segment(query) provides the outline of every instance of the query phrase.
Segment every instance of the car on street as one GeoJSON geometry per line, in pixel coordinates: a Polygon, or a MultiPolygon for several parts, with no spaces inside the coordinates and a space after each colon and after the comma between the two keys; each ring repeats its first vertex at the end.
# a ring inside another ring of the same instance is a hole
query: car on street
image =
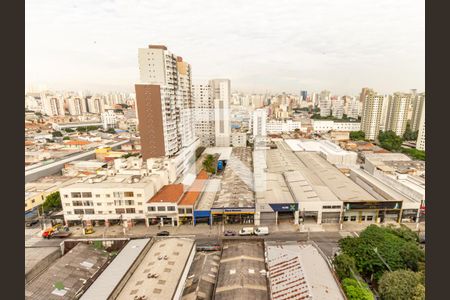
{"type": "Polygon", "coordinates": [[[39,224],[39,220],[35,219],[35,220],[28,221],[25,223],[26,227],[31,227],[37,224],[38,222],[39,224]]]}
{"type": "Polygon", "coordinates": [[[259,236],[262,235],[267,235],[269,234],[269,230],[268,227],[258,227],[255,231],[254,233],[259,236]]]}
{"type": "Polygon", "coordinates": [[[243,228],[239,231],[239,235],[242,236],[253,235],[254,233],[254,228],[252,227],[245,227],[243,228]]]}
{"type": "Polygon", "coordinates": [[[158,236],[168,236],[171,234],[167,231],[161,231],[156,234],[158,236]]]}
{"type": "Polygon", "coordinates": [[[234,231],[230,230],[226,230],[225,232],[224,230],[224,236],[235,236],[237,233],[234,231]]]}

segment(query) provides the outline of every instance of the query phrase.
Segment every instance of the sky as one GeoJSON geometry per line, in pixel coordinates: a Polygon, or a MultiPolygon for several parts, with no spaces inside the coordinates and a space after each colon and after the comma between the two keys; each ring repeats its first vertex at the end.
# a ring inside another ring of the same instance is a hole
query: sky
{"type": "Polygon", "coordinates": [[[113,1],[93,0],[26,0],[26,22],[25,43],[26,87],[41,85],[54,89],[134,92],[134,83],[139,81],[137,48],[146,48],[150,44],[165,44],[169,50],[191,64],[193,83],[199,83],[215,78],[230,78],[232,89],[247,92],[281,92],[298,93],[302,90],[312,91],[329,90],[334,94],[358,94],[363,86],[373,88],[380,93],[425,89],[425,0],[341,0],[337,1],[307,0],[245,0],[173,0],[167,1],[117,0],[113,1]]]}

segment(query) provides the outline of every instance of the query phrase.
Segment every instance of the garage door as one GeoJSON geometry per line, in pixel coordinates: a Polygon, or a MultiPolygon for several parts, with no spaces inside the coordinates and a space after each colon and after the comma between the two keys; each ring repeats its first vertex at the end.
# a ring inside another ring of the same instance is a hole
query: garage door
{"type": "Polygon", "coordinates": [[[322,215],[322,223],[339,223],[340,213],[338,212],[323,212],[322,215]]]}
{"type": "Polygon", "coordinates": [[[260,215],[260,224],[263,225],[269,225],[276,224],[276,213],[274,212],[261,212],[260,215]]]}

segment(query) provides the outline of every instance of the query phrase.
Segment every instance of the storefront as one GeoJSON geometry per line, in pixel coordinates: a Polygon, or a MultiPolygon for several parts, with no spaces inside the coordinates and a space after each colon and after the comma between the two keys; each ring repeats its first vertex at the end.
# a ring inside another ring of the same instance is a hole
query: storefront
{"type": "Polygon", "coordinates": [[[392,222],[399,222],[400,220],[402,205],[402,201],[381,201],[377,202],[344,202],[344,210],[342,218],[342,222],[356,222],[360,223],[365,222],[383,223],[392,222]]]}
{"type": "Polygon", "coordinates": [[[255,208],[212,208],[211,211],[213,222],[213,224],[254,224],[254,220],[255,208]]]}
{"type": "Polygon", "coordinates": [[[194,211],[194,225],[201,224],[206,224],[210,225],[211,221],[211,211],[209,210],[201,210],[199,211],[194,211]]]}

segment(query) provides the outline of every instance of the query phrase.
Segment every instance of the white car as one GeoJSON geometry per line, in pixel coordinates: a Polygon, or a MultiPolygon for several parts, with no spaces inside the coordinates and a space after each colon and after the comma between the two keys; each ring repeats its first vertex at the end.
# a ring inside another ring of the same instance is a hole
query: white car
{"type": "Polygon", "coordinates": [[[242,236],[250,235],[254,234],[254,228],[252,227],[246,227],[242,228],[239,232],[239,235],[242,236]]]}
{"type": "Polygon", "coordinates": [[[255,230],[255,234],[258,235],[267,235],[269,234],[269,230],[268,227],[259,227],[255,230]]]}

